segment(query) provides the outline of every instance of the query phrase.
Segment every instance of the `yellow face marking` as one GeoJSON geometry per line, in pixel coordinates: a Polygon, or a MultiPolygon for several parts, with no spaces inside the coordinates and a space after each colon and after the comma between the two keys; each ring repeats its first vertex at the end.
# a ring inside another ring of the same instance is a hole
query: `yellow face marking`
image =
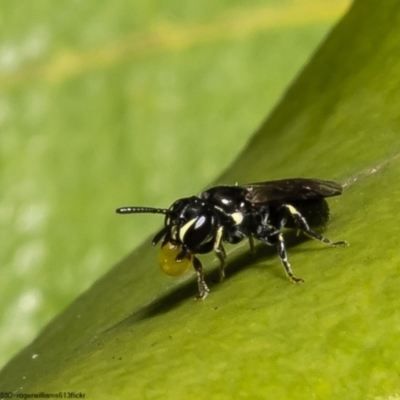
{"type": "Polygon", "coordinates": [[[187,231],[197,220],[198,219],[194,218],[181,227],[179,231],[179,238],[181,242],[184,242],[184,237],[187,231]]]}
{"type": "Polygon", "coordinates": [[[176,260],[177,256],[181,250],[181,246],[175,245],[169,242],[162,247],[158,256],[158,263],[160,267],[167,275],[172,276],[177,276],[181,275],[186,272],[189,267],[192,263],[193,256],[189,253],[185,258],[178,262],[176,260]]]}

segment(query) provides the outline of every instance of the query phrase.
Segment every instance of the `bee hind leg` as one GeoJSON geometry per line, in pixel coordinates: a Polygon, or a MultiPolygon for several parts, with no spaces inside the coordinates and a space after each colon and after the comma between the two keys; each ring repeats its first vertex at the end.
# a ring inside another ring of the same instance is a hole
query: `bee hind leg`
{"type": "Polygon", "coordinates": [[[340,241],[334,242],[318,233],[310,228],[306,220],[296,208],[290,205],[285,204],[284,206],[288,211],[292,217],[296,227],[306,235],[313,239],[321,242],[328,245],[336,247],[337,246],[348,246],[348,243],[345,241],[340,241]]]}
{"type": "Polygon", "coordinates": [[[293,272],[290,264],[288,260],[288,256],[287,254],[286,247],[282,233],[279,233],[277,237],[277,247],[278,255],[280,259],[286,273],[286,274],[292,282],[297,283],[304,283],[304,280],[295,276],[293,272]]]}

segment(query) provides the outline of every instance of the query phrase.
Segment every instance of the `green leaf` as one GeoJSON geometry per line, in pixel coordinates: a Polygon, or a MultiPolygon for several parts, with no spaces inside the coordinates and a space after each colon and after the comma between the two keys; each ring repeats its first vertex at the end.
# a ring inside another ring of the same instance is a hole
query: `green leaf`
{"type": "MultiPolygon", "coordinates": [[[[295,273],[307,282],[303,285],[293,285],[285,277],[273,249],[261,249],[255,258],[249,257],[246,244],[229,248],[229,266],[226,282],[212,286],[210,296],[203,302],[192,301],[197,289],[192,275],[173,280],[155,270],[156,251],[147,242],[102,278],[45,328],[38,338],[7,365],[0,375],[1,391],[39,392],[80,391],[93,398],[204,398],[300,399],[377,398],[397,397],[400,391],[398,358],[400,338],[398,251],[399,226],[397,222],[400,130],[400,35],[399,31],[400,5],[396,0],[359,0],[338,25],[237,160],[218,181],[233,183],[288,177],[316,177],[345,183],[344,196],[330,200],[333,219],[325,235],[332,239],[350,241],[350,248],[326,248],[319,243],[291,238],[290,259],[295,273]]],[[[204,261],[211,272],[217,266],[214,258],[205,256],[204,261]]]]}
{"type": "Polygon", "coordinates": [[[166,207],[176,198],[197,193],[219,175],[234,159],[300,69],[346,7],[350,0],[268,0],[189,2],[183,0],[147,2],[119,0],[106,1],[20,2],[5,0],[0,3],[0,14],[6,16],[0,41],[0,220],[0,263],[2,270],[0,285],[0,367],[35,337],[48,322],[119,260],[159,227],[161,220],[153,217],[121,218],[114,213],[115,208],[127,204],[139,204],[166,207]]]}

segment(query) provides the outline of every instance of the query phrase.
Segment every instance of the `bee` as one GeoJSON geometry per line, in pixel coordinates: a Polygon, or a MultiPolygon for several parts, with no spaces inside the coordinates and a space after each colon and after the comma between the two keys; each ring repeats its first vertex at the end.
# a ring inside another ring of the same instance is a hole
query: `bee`
{"type": "Polygon", "coordinates": [[[333,242],[310,227],[325,225],[329,219],[329,209],[325,198],[340,195],[343,187],[336,182],[313,179],[297,178],[231,186],[216,186],[204,191],[200,195],[177,199],[169,209],[131,206],[118,208],[116,212],[120,214],[143,213],[165,214],[164,227],[153,237],[152,244],[155,245],[161,241],[161,251],[159,257],[159,264],[166,273],[173,276],[180,275],[192,264],[197,276],[198,292],[197,299],[205,299],[210,291],[205,279],[203,267],[197,255],[214,252],[220,261],[219,276],[220,281],[224,280],[227,257],[223,243],[236,244],[248,238],[251,251],[254,251],[254,239],[269,246],[275,246],[285,272],[289,279],[295,283],[303,283],[302,279],[295,276],[289,262],[283,232],[284,228],[296,229],[311,238],[331,246],[347,246],[348,242],[342,241],[333,242]]]}

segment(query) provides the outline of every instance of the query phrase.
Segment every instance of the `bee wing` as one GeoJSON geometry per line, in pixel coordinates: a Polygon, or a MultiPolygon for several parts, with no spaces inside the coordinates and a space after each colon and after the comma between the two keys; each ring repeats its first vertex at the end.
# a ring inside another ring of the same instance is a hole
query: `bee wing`
{"type": "Polygon", "coordinates": [[[296,178],[292,179],[288,179],[271,181],[243,185],[239,185],[247,190],[246,199],[254,204],[261,203],[268,203],[276,201],[289,201],[321,199],[327,197],[336,196],[342,194],[342,186],[339,184],[334,182],[315,179],[296,178]]]}

